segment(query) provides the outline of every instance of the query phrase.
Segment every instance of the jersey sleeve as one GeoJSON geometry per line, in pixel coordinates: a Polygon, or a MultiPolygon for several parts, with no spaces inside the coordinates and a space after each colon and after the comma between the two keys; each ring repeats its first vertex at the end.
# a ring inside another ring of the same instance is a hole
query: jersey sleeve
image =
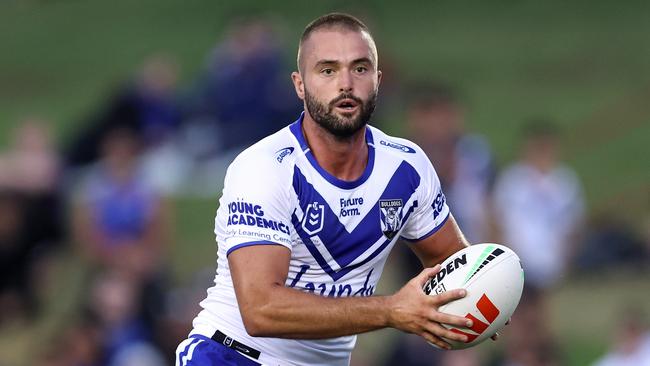
{"type": "Polygon", "coordinates": [[[215,223],[215,232],[218,244],[223,247],[228,255],[233,251],[243,247],[254,245],[282,245],[291,250],[290,199],[287,188],[291,186],[288,180],[287,173],[280,169],[274,160],[256,159],[249,155],[235,160],[228,169],[224,183],[224,187],[215,223]]]}
{"type": "Polygon", "coordinates": [[[432,235],[442,227],[450,215],[450,210],[447,204],[446,199],[441,187],[440,181],[432,165],[425,156],[421,165],[422,174],[419,186],[416,191],[418,204],[413,213],[406,223],[401,235],[402,238],[411,242],[416,242],[424,239],[432,235]]]}

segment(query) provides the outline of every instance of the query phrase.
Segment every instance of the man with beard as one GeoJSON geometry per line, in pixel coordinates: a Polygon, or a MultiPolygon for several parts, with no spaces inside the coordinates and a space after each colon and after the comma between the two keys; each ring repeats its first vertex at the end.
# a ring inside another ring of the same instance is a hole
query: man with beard
{"type": "Polygon", "coordinates": [[[298,53],[298,71],[291,74],[295,90],[304,105],[304,111],[297,121],[254,145],[239,155],[229,167],[215,222],[215,232],[218,245],[217,274],[205,300],[200,304],[203,309],[194,320],[192,333],[177,348],[177,365],[348,365],[357,334],[387,327],[417,334],[440,347],[450,348],[443,338],[464,341],[466,336],[446,330],[440,323],[463,327],[471,325],[471,320],[438,312],[440,305],[465,296],[465,291],[458,289],[434,296],[426,296],[421,289],[427,280],[439,271],[439,262],[468,245],[444,202],[438,178],[431,164],[419,147],[406,140],[389,136],[367,124],[375,107],[380,77],[375,43],[367,27],[354,17],[338,13],[321,16],[307,26],[301,38],[298,53]],[[400,238],[407,241],[426,269],[391,296],[372,296],[391,248],[400,238]],[[399,227],[382,232],[382,221],[387,210],[399,212],[399,227]]]}

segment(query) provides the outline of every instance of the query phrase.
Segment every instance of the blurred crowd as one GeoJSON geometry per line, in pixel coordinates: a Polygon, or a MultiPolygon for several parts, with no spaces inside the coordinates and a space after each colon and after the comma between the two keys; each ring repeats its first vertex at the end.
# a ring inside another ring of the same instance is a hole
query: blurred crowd
{"type": "MultiPolygon", "coordinates": [[[[34,364],[44,366],[83,365],[170,365],[177,342],[185,337],[215,268],[198,270],[193,282],[173,288],[169,268],[169,248],[173,246],[174,198],[180,196],[217,197],[227,165],[244,148],[296,119],[302,107],[294,94],[288,76],[292,67],[285,59],[286,49],[273,24],[261,18],[235,22],[209,54],[202,73],[191,86],[180,88],[178,66],[170,55],[153,55],[132,77],[81,124],[82,128],[64,144],[54,144],[48,121],[31,117],[17,123],[9,145],[0,152],[0,328],[12,322],[35,322],[42,311],[41,300],[58,253],[68,250],[89,265],[85,295],[74,314],[41,349],[34,364]]],[[[579,176],[562,160],[561,131],[553,121],[541,118],[524,121],[516,161],[499,168],[486,138],[467,129],[464,100],[451,86],[436,82],[399,86],[396,77],[382,89],[382,102],[406,106],[404,133],[423,148],[436,168],[453,214],[470,242],[500,242],[511,246],[521,257],[526,275],[526,291],[502,342],[504,352],[483,360],[475,350],[440,353],[415,336],[401,335],[383,364],[408,366],[441,365],[564,365],[565,351],[549,329],[547,296],[573,272],[589,272],[623,264],[645,268],[650,262],[650,232],[642,236],[610,216],[588,217],[579,176]]],[[[598,366],[650,364],[650,329],[641,315],[623,321],[609,353],[598,362],[598,366]]],[[[419,272],[420,265],[409,251],[396,247],[397,268],[403,283],[419,272]]]]}

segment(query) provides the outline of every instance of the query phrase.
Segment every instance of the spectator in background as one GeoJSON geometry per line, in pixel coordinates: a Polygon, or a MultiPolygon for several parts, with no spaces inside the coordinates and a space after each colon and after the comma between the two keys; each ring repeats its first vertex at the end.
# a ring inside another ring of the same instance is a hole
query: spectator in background
{"type": "Polygon", "coordinates": [[[101,348],[104,360],[103,365],[112,366],[124,366],[128,365],[149,366],[163,365],[165,362],[160,352],[153,344],[153,331],[140,312],[141,295],[143,291],[140,287],[140,282],[123,272],[107,271],[96,278],[91,290],[90,309],[98,318],[102,335],[102,343],[101,348]]]}
{"type": "Polygon", "coordinates": [[[40,278],[46,278],[53,253],[58,247],[64,236],[62,207],[59,186],[59,161],[57,153],[51,143],[45,121],[34,118],[29,118],[20,123],[15,131],[10,150],[0,153],[0,321],[31,315],[37,308],[37,299],[47,282],[40,278]]]}
{"type": "Polygon", "coordinates": [[[73,218],[73,227],[76,241],[80,246],[84,255],[93,262],[105,268],[117,268],[144,280],[152,278],[158,270],[164,258],[164,252],[169,236],[168,208],[164,200],[142,178],[138,157],[140,146],[138,137],[132,130],[125,128],[118,128],[107,134],[102,144],[102,158],[96,167],[89,174],[87,181],[79,194],[73,218]]]}
{"type": "Polygon", "coordinates": [[[584,207],[581,185],[574,171],[560,162],[558,143],[558,132],[552,124],[543,120],[534,120],[525,127],[520,161],[507,168],[498,179],[495,189],[495,204],[502,234],[502,241],[513,248],[521,259],[526,275],[526,284],[541,290],[547,289],[555,284],[564,274],[577,242],[577,235],[583,223],[584,207]]]}
{"type": "Polygon", "coordinates": [[[52,144],[50,134],[47,128],[48,122],[37,118],[29,118],[20,122],[15,130],[10,150],[0,155],[0,187],[14,189],[31,194],[39,194],[53,191],[57,188],[59,175],[59,158],[52,144]]]}
{"type": "Polygon", "coordinates": [[[100,147],[107,134],[118,128],[128,128],[134,131],[142,142],[145,149],[155,148],[167,142],[174,134],[179,126],[181,118],[181,113],[176,101],[176,90],[178,78],[176,64],[170,57],[162,55],[155,55],[147,59],[132,81],[121,87],[118,91],[110,100],[107,106],[91,118],[86,124],[87,128],[78,135],[74,136],[66,154],[67,166],[74,168],[82,167],[95,162],[99,159],[101,154],[100,147]]]}
{"type": "Polygon", "coordinates": [[[440,84],[427,84],[414,87],[413,100],[408,111],[407,122],[408,134],[425,152],[431,160],[439,176],[448,201],[454,209],[453,215],[469,241],[474,243],[487,241],[491,236],[489,221],[489,197],[494,175],[494,168],[491,150],[486,140],[481,135],[466,132],[463,107],[455,93],[450,87],[440,84]]]}
{"type": "Polygon", "coordinates": [[[131,93],[131,100],[138,112],[137,123],[138,130],[147,149],[166,142],[174,135],[180,123],[180,111],[176,101],[176,92],[178,81],[178,68],[175,62],[171,57],[163,55],[155,55],[146,60],[137,75],[131,93]]]}
{"type": "Polygon", "coordinates": [[[85,257],[97,267],[122,278],[127,278],[137,290],[139,315],[152,335],[158,335],[164,304],[163,298],[166,285],[166,251],[171,234],[170,212],[167,201],[144,179],[139,158],[139,152],[142,147],[138,134],[127,128],[119,128],[109,132],[102,144],[102,157],[96,166],[92,168],[76,199],[73,217],[73,229],[76,241],[85,257]]]}
{"type": "Polygon", "coordinates": [[[620,323],[614,338],[610,350],[593,364],[593,366],[631,366],[650,365],[650,329],[641,309],[628,309],[620,313],[620,323]]]}
{"type": "Polygon", "coordinates": [[[64,227],[62,198],[60,186],[61,170],[60,157],[53,144],[48,126],[48,121],[37,118],[28,118],[19,123],[14,133],[10,150],[0,155],[0,188],[16,192],[23,197],[25,208],[26,219],[30,224],[27,233],[27,241],[47,251],[59,245],[64,238],[65,232],[64,227]]]}
{"type": "Polygon", "coordinates": [[[215,47],[208,61],[205,90],[206,110],[213,115],[221,129],[220,150],[225,151],[234,148],[243,148],[285,126],[276,121],[291,120],[297,113],[296,99],[287,81],[289,76],[283,58],[284,50],[274,25],[268,20],[254,18],[235,22],[226,33],[225,39],[215,47]]]}
{"type": "Polygon", "coordinates": [[[206,186],[195,188],[211,196],[215,194],[214,189],[221,184],[226,168],[238,153],[254,142],[284,127],[284,121],[293,120],[300,111],[295,95],[289,81],[290,70],[284,58],[285,50],[275,26],[270,20],[259,18],[249,18],[236,21],[225,31],[225,37],[212,51],[208,59],[205,73],[201,77],[195,88],[190,103],[185,137],[187,149],[198,162],[193,184],[206,186]]]}
{"type": "Polygon", "coordinates": [[[520,160],[504,170],[496,182],[494,197],[496,216],[499,220],[502,237],[500,241],[512,247],[521,259],[526,279],[522,300],[512,318],[512,325],[506,340],[507,351],[505,365],[560,365],[561,355],[549,329],[546,303],[548,291],[562,279],[577,243],[577,235],[583,223],[584,204],[581,187],[575,172],[560,162],[557,128],[545,120],[533,120],[525,126],[520,160]]]}
{"type": "Polygon", "coordinates": [[[37,364],[41,366],[69,366],[73,365],[94,366],[159,366],[168,364],[154,341],[155,329],[151,327],[141,310],[143,289],[139,280],[124,272],[108,269],[92,277],[88,297],[82,305],[82,309],[59,333],[46,347],[37,364]]]}

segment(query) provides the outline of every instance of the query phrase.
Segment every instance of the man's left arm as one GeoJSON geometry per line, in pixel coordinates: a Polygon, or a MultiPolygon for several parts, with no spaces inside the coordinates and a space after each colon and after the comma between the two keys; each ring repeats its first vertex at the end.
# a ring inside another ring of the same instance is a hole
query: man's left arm
{"type": "Polygon", "coordinates": [[[470,245],[465,238],[452,215],[450,214],[446,221],[434,234],[416,242],[409,242],[408,244],[412,251],[418,256],[424,267],[432,267],[443,262],[447,258],[456,252],[470,245]]]}

